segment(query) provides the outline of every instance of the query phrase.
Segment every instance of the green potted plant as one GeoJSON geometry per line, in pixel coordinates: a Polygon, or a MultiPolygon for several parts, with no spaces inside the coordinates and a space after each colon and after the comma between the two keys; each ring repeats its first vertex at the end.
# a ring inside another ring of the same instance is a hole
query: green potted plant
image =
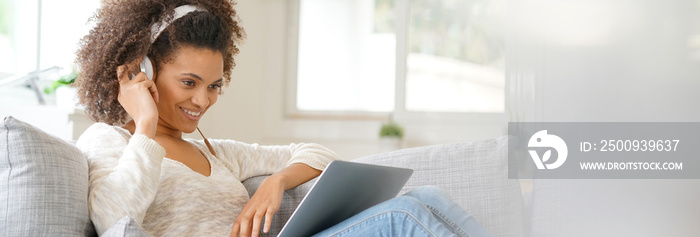
{"type": "Polygon", "coordinates": [[[69,86],[73,83],[74,83],[77,78],[78,74],[74,72],[70,74],[63,76],[57,80],[52,83],[52,85],[44,89],[44,93],[46,94],[50,94],[55,93],[57,89],[63,86],[69,86]]]}
{"type": "Polygon", "coordinates": [[[64,108],[75,108],[77,103],[77,99],[76,95],[77,93],[77,88],[71,86],[72,83],[74,83],[78,76],[78,73],[74,69],[71,73],[63,76],[57,80],[50,86],[44,89],[44,93],[49,94],[55,93],[56,103],[57,107],[64,108]]]}
{"type": "Polygon", "coordinates": [[[403,128],[392,120],[382,125],[379,133],[380,139],[379,144],[380,152],[386,152],[396,150],[401,148],[402,139],[403,139],[404,132],[403,128]]]}

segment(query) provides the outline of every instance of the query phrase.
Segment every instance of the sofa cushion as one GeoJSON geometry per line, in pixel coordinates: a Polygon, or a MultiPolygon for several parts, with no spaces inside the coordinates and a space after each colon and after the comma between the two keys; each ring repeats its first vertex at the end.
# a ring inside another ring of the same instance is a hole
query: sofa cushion
{"type": "Polygon", "coordinates": [[[87,160],[79,149],[72,144],[59,138],[54,137],[33,126],[18,120],[10,116],[3,119],[0,125],[0,214],[0,236],[95,236],[95,230],[89,219],[87,200],[88,194],[88,167],[87,160]]]}
{"type": "Polygon", "coordinates": [[[404,193],[416,187],[424,185],[435,185],[446,191],[453,199],[457,203],[475,218],[483,226],[495,236],[523,236],[522,210],[523,206],[520,186],[518,180],[508,178],[507,154],[508,142],[507,135],[499,138],[471,142],[437,145],[406,149],[363,157],[353,160],[357,162],[414,169],[414,173],[400,193],[404,193]]]}

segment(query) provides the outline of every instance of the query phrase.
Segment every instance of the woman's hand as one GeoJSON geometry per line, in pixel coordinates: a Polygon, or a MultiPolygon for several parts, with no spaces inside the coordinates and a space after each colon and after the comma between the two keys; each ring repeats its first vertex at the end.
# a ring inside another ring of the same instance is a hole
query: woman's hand
{"type": "Polygon", "coordinates": [[[158,118],[158,111],[156,105],[159,99],[157,89],[155,83],[151,80],[147,79],[145,73],[141,72],[129,80],[129,71],[125,65],[122,65],[117,68],[117,76],[120,84],[118,97],[118,101],[130,116],[135,123],[136,127],[135,133],[143,134],[151,138],[155,136],[158,118]]]}
{"type": "Polygon", "coordinates": [[[258,236],[261,226],[262,217],[265,217],[265,222],[263,226],[263,231],[268,234],[274,214],[279,210],[284,192],[285,188],[282,175],[274,175],[265,179],[252,197],[245,206],[234,222],[231,234],[232,237],[245,236],[258,236]]]}

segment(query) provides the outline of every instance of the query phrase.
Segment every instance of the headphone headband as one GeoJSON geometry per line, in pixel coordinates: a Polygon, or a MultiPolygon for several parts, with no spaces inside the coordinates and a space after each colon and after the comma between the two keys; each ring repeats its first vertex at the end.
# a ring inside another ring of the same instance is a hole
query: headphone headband
{"type": "Polygon", "coordinates": [[[151,43],[154,43],[158,37],[165,29],[169,25],[176,20],[192,12],[196,11],[200,11],[207,12],[207,10],[203,8],[197,6],[191,5],[183,5],[175,8],[174,10],[173,16],[170,20],[166,20],[167,18],[163,19],[160,24],[153,24],[151,27],[151,43]]]}

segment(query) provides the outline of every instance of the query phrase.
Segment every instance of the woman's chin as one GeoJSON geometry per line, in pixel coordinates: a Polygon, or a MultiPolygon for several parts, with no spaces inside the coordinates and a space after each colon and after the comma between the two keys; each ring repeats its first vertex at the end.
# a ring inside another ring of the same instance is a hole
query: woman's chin
{"type": "Polygon", "coordinates": [[[192,133],[196,132],[196,130],[198,126],[198,124],[183,124],[179,127],[178,131],[179,130],[184,133],[192,133]]]}
{"type": "Polygon", "coordinates": [[[196,126],[192,128],[187,127],[189,128],[185,128],[181,131],[183,132],[186,133],[193,133],[195,132],[197,127],[196,126]]]}

